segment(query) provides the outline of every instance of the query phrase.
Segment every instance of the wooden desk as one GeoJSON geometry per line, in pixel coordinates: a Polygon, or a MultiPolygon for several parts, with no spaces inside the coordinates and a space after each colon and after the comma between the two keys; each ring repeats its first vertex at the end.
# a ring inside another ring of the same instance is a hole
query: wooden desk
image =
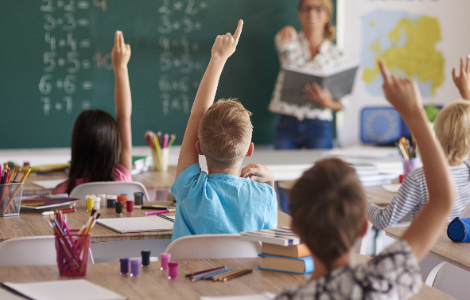
{"type": "MultiPolygon", "coordinates": [[[[379,206],[384,207],[390,204],[393,198],[397,193],[393,193],[385,190],[382,186],[368,186],[364,188],[367,196],[367,200],[374,204],[375,204],[379,206]]],[[[290,189],[294,185],[296,181],[282,181],[278,183],[281,188],[290,189]]]]}
{"type": "MultiPolygon", "coordinates": [[[[465,270],[470,271],[470,256],[467,254],[470,253],[470,243],[456,243],[451,241],[448,237],[446,231],[448,227],[444,227],[442,232],[437,241],[432,247],[429,253],[437,257],[442,260],[450,263],[465,270]]],[[[397,239],[405,232],[408,227],[391,227],[386,229],[385,230],[386,234],[391,237],[397,239]]]]}
{"type": "MultiPolygon", "coordinates": [[[[178,275],[176,279],[169,280],[167,271],[160,271],[160,262],[152,262],[149,268],[141,268],[141,274],[134,277],[119,275],[119,263],[89,264],[86,277],[60,277],[56,266],[34,266],[0,267],[0,281],[6,281],[18,283],[74,279],[82,278],[132,299],[191,299],[198,300],[202,296],[224,296],[259,294],[266,291],[278,294],[283,287],[299,285],[305,283],[304,276],[280,272],[258,270],[257,267],[260,263],[260,258],[251,258],[247,259],[184,260],[179,262],[178,275]],[[225,282],[200,281],[192,282],[184,276],[185,274],[215,267],[223,265],[230,267],[238,267],[253,268],[253,273],[225,282]]],[[[420,293],[411,299],[420,300],[449,299],[453,298],[437,290],[423,284],[420,293]]],[[[355,255],[355,262],[365,262],[369,257],[355,255]]]]}
{"type": "MultiPolygon", "coordinates": [[[[13,238],[33,236],[51,235],[52,231],[48,223],[49,216],[43,216],[41,212],[22,210],[19,216],[13,217],[0,217],[0,242],[13,238]]],[[[103,242],[108,241],[131,240],[160,239],[172,239],[172,231],[145,232],[131,233],[118,233],[101,225],[96,224],[92,232],[92,242],[103,242]]],[[[86,210],[85,204],[77,204],[77,212],[66,214],[69,228],[74,229],[78,229],[88,221],[89,214],[86,210]]],[[[101,218],[145,217],[146,210],[134,209],[134,213],[126,213],[124,207],[122,215],[117,215],[114,208],[110,208],[102,207],[99,211],[101,218]]],[[[289,226],[291,218],[285,213],[278,211],[278,227],[289,226]]],[[[149,204],[161,204],[161,202],[149,202],[149,204]]],[[[175,215],[174,214],[164,214],[166,215],[175,215]]]]}

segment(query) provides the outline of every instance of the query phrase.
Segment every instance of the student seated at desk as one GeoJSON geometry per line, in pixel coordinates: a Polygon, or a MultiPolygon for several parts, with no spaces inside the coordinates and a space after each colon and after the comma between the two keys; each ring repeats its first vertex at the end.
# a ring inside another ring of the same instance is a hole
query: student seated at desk
{"type": "Polygon", "coordinates": [[[358,237],[364,236],[368,226],[366,210],[367,204],[365,193],[356,172],[343,161],[337,158],[326,159],[316,163],[314,167],[304,173],[291,190],[290,197],[290,210],[292,214],[292,228],[308,246],[312,253],[315,267],[309,282],[297,288],[284,290],[277,296],[276,300],[301,299],[407,299],[420,291],[422,281],[418,264],[423,258],[440,235],[456,197],[455,186],[446,164],[446,159],[441,147],[435,142],[431,130],[427,124],[427,117],[422,107],[420,94],[416,83],[408,79],[401,79],[390,76],[385,66],[380,64],[381,72],[384,79],[383,87],[386,97],[403,117],[417,141],[420,147],[429,189],[429,201],[420,214],[411,224],[400,240],[393,244],[367,263],[354,266],[350,265],[355,243],[358,237]]]}
{"type": "Polygon", "coordinates": [[[244,157],[253,154],[253,143],[251,143],[252,129],[249,112],[239,103],[233,100],[223,100],[213,103],[221,73],[226,61],[234,52],[242,30],[243,23],[240,19],[236,32],[232,37],[229,33],[217,37],[212,48],[211,59],[199,87],[192,109],[182,144],[177,166],[176,179],[170,191],[176,198],[176,213],[173,231],[173,240],[183,236],[197,234],[236,233],[277,227],[277,202],[274,187],[273,173],[266,167],[255,164],[249,164],[240,171],[244,157]],[[202,171],[199,165],[199,154],[206,156],[209,174],[202,171]]]}
{"type": "MultiPolygon", "coordinates": [[[[470,151],[470,101],[470,55],[465,66],[463,59],[461,61],[461,69],[459,77],[453,69],[453,75],[454,81],[460,92],[463,100],[456,101],[447,106],[440,111],[434,123],[434,128],[437,140],[439,141],[446,155],[450,171],[456,183],[458,190],[458,198],[447,220],[450,223],[454,218],[459,216],[466,206],[470,204],[470,163],[468,159],[470,151]]],[[[368,219],[377,229],[384,229],[394,225],[400,221],[410,210],[414,219],[427,203],[429,198],[428,189],[425,178],[423,168],[418,168],[407,175],[397,194],[389,205],[385,207],[379,207],[369,202],[368,213],[368,219]]]]}
{"type": "Polygon", "coordinates": [[[131,54],[130,46],[125,44],[122,32],[116,31],[114,45],[112,52],[112,59],[115,77],[115,98],[116,122],[108,112],[100,110],[84,110],[77,118],[73,127],[71,151],[72,156],[69,176],[69,180],[59,185],[54,189],[53,193],[70,193],[74,187],[82,183],[93,181],[132,181],[130,172],[132,168],[132,151],[131,118],[132,104],[127,65],[131,54]]]}

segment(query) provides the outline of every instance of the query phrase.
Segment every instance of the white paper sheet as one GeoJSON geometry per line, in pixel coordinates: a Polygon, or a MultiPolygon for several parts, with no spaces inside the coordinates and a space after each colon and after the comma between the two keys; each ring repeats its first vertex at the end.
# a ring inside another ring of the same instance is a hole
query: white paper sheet
{"type": "Polygon", "coordinates": [[[12,289],[29,298],[37,300],[60,300],[64,299],[73,300],[94,300],[98,299],[103,300],[116,300],[127,299],[127,298],[83,279],[77,280],[66,280],[31,283],[17,283],[5,282],[2,284],[12,289]]]}
{"type": "Polygon", "coordinates": [[[159,231],[172,230],[174,223],[168,220],[162,218],[158,216],[149,216],[145,217],[125,218],[120,218],[98,219],[97,223],[116,231],[122,233],[136,232],[159,231]]]}
{"type": "Polygon", "coordinates": [[[390,192],[397,193],[399,189],[401,186],[401,184],[386,184],[382,185],[382,186],[385,190],[390,192]]]}

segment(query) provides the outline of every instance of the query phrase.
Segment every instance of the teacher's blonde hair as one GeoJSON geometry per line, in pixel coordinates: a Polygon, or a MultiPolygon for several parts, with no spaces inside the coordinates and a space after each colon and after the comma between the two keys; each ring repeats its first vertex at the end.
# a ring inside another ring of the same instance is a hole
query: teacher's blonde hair
{"type": "MultiPolygon", "coordinates": [[[[325,8],[330,20],[325,26],[324,33],[324,38],[329,40],[331,41],[335,39],[336,37],[336,29],[334,25],[331,22],[334,10],[333,4],[331,0],[319,0],[325,8]]],[[[299,11],[304,2],[304,0],[299,0],[298,7],[299,11]]]]}

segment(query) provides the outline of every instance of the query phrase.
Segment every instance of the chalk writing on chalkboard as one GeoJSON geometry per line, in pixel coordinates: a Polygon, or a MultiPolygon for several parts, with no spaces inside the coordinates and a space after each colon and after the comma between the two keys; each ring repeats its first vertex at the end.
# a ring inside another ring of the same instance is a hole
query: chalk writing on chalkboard
{"type": "MultiPolygon", "coordinates": [[[[108,13],[113,9],[112,5],[120,5],[106,0],[42,0],[40,7],[43,19],[44,48],[43,57],[43,72],[38,85],[43,113],[47,116],[53,111],[58,113],[71,114],[73,110],[79,110],[91,108],[96,75],[95,70],[107,70],[112,72],[111,49],[104,51],[99,51],[95,44],[101,42],[95,38],[90,24],[100,18],[106,18],[108,13]]],[[[172,110],[180,111],[185,114],[189,114],[191,102],[205,66],[201,63],[201,59],[196,58],[192,55],[201,51],[199,43],[191,40],[192,35],[203,28],[202,20],[198,19],[198,15],[209,7],[208,1],[184,0],[163,0],[157,2],[159,7],[155,12],[155,17],[158,21],[157,30],[159,34],[158,43],[158,55],[154,58],[160,62],[156,75],[159,93],[156,97],[164,115],[169,115],[172,110]]]]}

